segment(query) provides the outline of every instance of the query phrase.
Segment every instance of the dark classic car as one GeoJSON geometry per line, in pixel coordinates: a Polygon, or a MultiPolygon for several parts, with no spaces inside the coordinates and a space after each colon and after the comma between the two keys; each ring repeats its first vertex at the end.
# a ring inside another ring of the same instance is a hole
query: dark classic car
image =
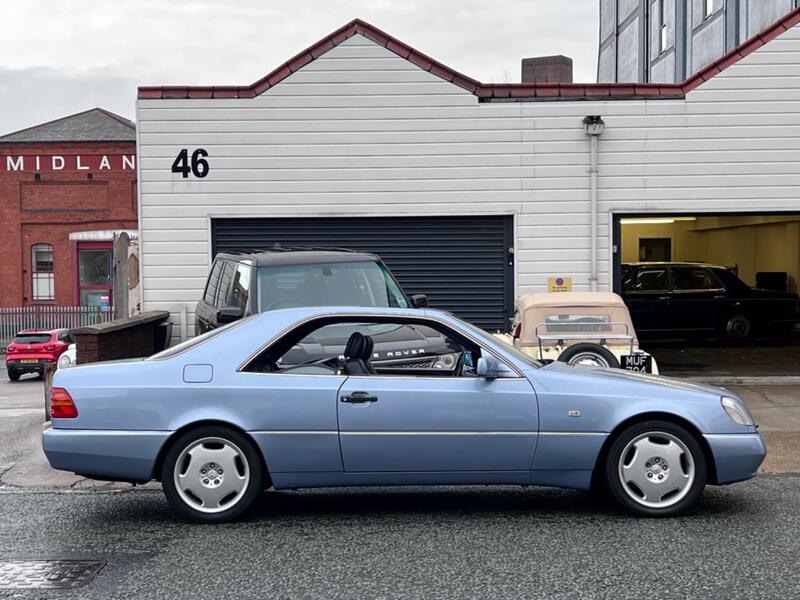
{"type": "Polygon", "coordinates": [[[699,263],[681,263],[649,262],[622,264],[622,297],[629,308],[636,331],[642,334],[676,333],[682,335],[700,335],[717,336],[736,341],[745,341],[758,334],[779,335],[789,333],[800,320],[800,296],[791,293],[751,288],[725,267],[699,263]]]}

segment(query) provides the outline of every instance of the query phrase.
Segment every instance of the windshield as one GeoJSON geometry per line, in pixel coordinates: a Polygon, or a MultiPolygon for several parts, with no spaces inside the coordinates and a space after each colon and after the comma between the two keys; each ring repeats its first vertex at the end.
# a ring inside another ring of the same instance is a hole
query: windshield
{"type": "Polygon", "coordinates": [[[354,262],[316,265],[304,265],[260,268],[258,274],[259,312],[293,307],[330,306],[397,307],[408,308],[408,301],[386,267],[378,262],[354,262]]]}
{"type": "Polygon", "coordinates": [[[46,343],[51,341],[51,334],[47,333],[31,333],[27,334],[19,334],[13,339],[13,343],[20,344],[39,344],[46,343]]]}
{"type": "Polygon", "coordinates": [[[498,337],[483,330],[472,324],[459,320],[459,324],[475,336],[482,342],[499,345],[506,352],[521,362],[530,366],[538,368],[542,366],[542,364],[513,346],[507,343],[498,337]]]}

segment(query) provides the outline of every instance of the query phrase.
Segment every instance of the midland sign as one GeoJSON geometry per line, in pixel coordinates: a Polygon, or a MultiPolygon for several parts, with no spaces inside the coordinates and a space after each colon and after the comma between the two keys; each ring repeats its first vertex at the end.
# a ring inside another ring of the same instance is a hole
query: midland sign
{"type": "Polygon", "coordinates": [[[0,172],[44,172],[67,171],[102,171],[107,170],[124,171],[128,170],[136,172],[136,156],[132,154],[94,154],[90,155],[14,155],[0,156],[0,172]]]}

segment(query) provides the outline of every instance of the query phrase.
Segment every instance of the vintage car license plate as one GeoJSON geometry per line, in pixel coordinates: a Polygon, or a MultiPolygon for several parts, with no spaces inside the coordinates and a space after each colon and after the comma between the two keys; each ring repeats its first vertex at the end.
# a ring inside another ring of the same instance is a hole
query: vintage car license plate
{"type": "Polygon", "coordinates": [[[20,362],[22,364],[38,364],[39,360],[37,359],[20,359],[19,363],[20,362]]]}
{"type": "Polygon", "coordinates": [[[621,355],[621,368],[632,371],[649,373],[652,372],[652,356],[643,354],[634,354],[630,355],[621,355]]]}

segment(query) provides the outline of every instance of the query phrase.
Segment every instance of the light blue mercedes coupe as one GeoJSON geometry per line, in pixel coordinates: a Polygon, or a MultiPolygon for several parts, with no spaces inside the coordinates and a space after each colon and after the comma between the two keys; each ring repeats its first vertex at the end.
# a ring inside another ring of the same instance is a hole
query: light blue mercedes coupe
{"type": "Polygon", "coordinates": [[[699,498],[706,484],[725,484],[752,478],[765,457],[766,447],[743,400],[725,390],[613,369],[573,367],[557,362],[543,366],[487,333],[444,312],[418,309],[318,307],[278,310],[251,316],[173,347],[149,358],[87,365],[56,372],[51,399],[52,426],[43,432],[43,447],[52,467],[98,479],[134,482],[161,481],[167,499],[177,512],[199,522],[221,522],[239,517],[253,505],[264,490],[333,486],[460,484],[544,485],[583,489],[602,485],[623,508],[644,516],[668,516],[687,510],[699,498]],[[373,338],[381,340],[391,350],[381,351],[373,338]]]}

